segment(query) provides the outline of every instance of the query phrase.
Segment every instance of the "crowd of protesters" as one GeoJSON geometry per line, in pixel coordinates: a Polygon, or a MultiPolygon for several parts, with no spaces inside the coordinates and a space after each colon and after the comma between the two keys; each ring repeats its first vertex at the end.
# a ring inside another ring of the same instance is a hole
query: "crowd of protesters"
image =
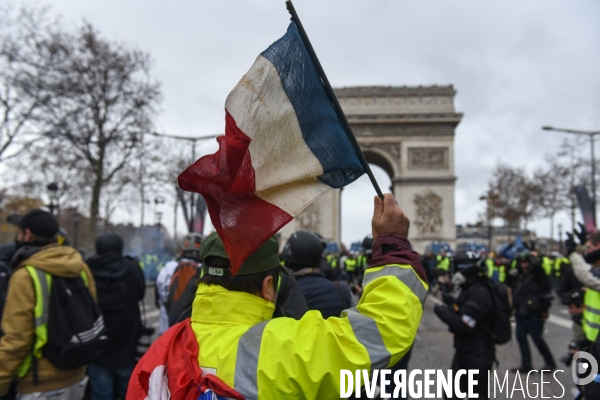
{"type": "MultiPolygon", "coordinates": [[[[125,399],[131,377],[140,360],[149,345],[146,338],[154,332],[145,325],[140,312],[147,286],[141,261],[123,254],[124,240],[113,232],[97,236],[94,255],[84,260],[70,245],[52,214],[36,208],[25,215],[11,215],[8,220],[18,229],[15,241],[0,248],[0,315],[2,322],[0,335],[0,399],[125,399]],[[80,338],[80,344],[65,343],[65,335],[80,338]],[[66,333],[59,325],[79,323],[66,333]]],[[[542,336],[551,304],[556,299],[566,306],[574,321],[572,339],[559,361],[569,366],[575,351],[593,348],[598,327],[588,310],[600,305],[584,299],[600,287],[600,280],[588,265],[599,264],[600,233],[587,234],[579,231],[579,241],[587,246],[587,254],[577,270],[565,255],[538,253],[532,246],[517,252],[510,258],[490,252],[427,253],[419,257],[410,250],[398,260],[417,259],[410,267],[415,269],[424,288],[441,300],[435,307],[435,313],[454,335],[455,355],[451,369],[479,369],[484,377],[496,360],[495,347],[510,338],[510,320],[516,324],[515,335],[521,354],[521,362],[511,370],[524,374],[534,370],[528,340],[529,336],[545,361],[538,369],[554,370],[558,363],[542,336]]],[[[376,264],[373,259],[376,238],[366,236],[357,250],[330,252],[327,241],[316,232],[296,231],[280,248],[276,239],[260,257],[274,257],[278,266],[272,271],[258,262],[247,264],[244,280],[228,273],[229,261],[217,235],[188,234],[180,242],[178,256],[160,268],[155,284],[157,306],[159,310],[159,334],[168,337],[169,328],[191,318],[192,326],[198,311],[194,306],[200,293],[210,296],[222,295],[211,287],[225,287],[228,292],[255,292],[273,304],[272,317],[300,321],[319,317],[311,322],[317,326],[330,317],[351,316],[354,309],[366,301],[368,275],[374,265],[395,265],[392,261],[376,264]],[[260,285],[250,290],[253,275],[266,279],[266,270],[272,272],[275,296],[269,297],[267,288],[260,285]]],[[[406,343],[387,367],[394,369],[407,369],[412,341],[406,343]]],[[[482,382],[477,391],[486,399],[487,386],[482,382]]],[[[577,255],[572,243],[567,250],[577,255]]],[[[238,394],[248,388],[233,388],[238,394]]],[[[592,387],[586,397],[594,398],[592,387]]],[[[289,378],[303,381],[301,375],[289,378]]]]}

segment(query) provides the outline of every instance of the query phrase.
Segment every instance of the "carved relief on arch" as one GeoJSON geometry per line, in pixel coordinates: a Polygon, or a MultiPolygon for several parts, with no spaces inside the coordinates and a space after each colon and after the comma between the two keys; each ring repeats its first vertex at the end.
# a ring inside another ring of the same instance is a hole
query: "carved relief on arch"
{"type": "Polygon", "coordinates": [[[444,199],[430,190],[426,190],[423,194],[416,194],[414,200],[416,207],[416,217],[414,223],[417,227],[420,234],[439,234],[443,225],[442,211],[443,209],[442,204],[444,199]]]}
{"type": "Polygon", "coordinates": [[[320,222],[319,209],[317,203],[313,203],[310,205],[296,217],[297,224],[299,230],[306,230],[315,232],[319,232],[320,228],[320,222]]]}

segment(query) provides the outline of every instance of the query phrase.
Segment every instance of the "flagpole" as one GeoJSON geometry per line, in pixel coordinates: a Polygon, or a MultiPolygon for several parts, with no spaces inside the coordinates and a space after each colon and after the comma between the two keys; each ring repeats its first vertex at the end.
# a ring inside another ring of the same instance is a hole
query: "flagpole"
{"type": "Polygon", "coordinates": [[[353,147],[375,190],[378,196],[383,200],[383,195],[366,159],[345,116],[321,65],[291,1],[292,0],[286,0],[286,6],[290,14],[298,29],[299,33],[320,78],[337,115],[341,122],[345,132],[353,147]]]}

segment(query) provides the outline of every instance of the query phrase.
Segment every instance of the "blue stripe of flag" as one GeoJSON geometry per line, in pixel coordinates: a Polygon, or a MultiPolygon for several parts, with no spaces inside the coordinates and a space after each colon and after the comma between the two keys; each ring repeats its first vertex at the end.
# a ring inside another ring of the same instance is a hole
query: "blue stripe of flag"
{"type": "Polygon", "coordinates": [[[365,172],[356,154],[328,97],[326,92],[300,36],[296,24],[292,21],[285,35],[273,44],[261,54],[273,64],[278,72],[285,92],[295,110],[304,139],[310,149],[315,155],[323,167],[324,174],[318,177],[320,181],[334,188],[340,188],[354,181],[365,172]]]}

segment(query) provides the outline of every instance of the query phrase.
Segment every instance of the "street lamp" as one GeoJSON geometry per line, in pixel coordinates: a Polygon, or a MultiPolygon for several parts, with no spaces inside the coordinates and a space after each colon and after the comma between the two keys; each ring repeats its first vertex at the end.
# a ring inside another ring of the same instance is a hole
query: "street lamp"
{"type": "MultiPolygon", "coordinates": [[[[486,217],[488,228],[488,252],[491,251],[492,247],[492,229],[489,210],[489,206],[488,206],[487,202],[486,203],[486,217]]],[[[488,201],[488,196],[483,195],[479,197],[479,201],[488,201]]]]}
{"type": "Polygon", "coordinates": [[[562,231],[563,225],[559,223],[558,226],[559,244],[559,251],[562,255],[563,251],[563,246],[562,235],[562,231]]]}
{"type": "Polygon", "coordinates": [[[576,130],[570,129],[556,128],[549,126],[545,126],[541,129],[549,131],[555,131],[568,133],[580,135],[588,136],[590,140],[591,154],[591,175],[592,197],[592,204],[594,223],[596,222],[596,194],[595,171],[595,156],[594,149],[595,135],[600,134],[600,131],[594,131],[576,130]]]}
{"type": "Polygon", "coordinates": [[[59,188],[57,182],[53,182],[49,184],[46,187],[49,193],[50,199],[50,203],[48,206],[49,210],[50,208],[50,212],[53,216],[54,214],[55,208],[58,213],[58,192],[59,188]]]}

